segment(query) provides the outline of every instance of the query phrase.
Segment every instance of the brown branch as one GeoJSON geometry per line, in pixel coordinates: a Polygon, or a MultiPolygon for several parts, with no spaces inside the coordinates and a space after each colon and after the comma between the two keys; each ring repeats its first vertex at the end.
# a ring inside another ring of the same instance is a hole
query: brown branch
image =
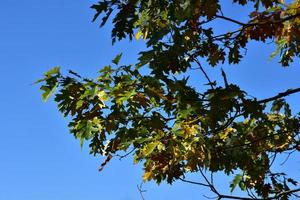
{"type": "Polygon", "coordinates": [[[257,199],[257,198],[251,190],[250,188],[246,187],[246,189],[248,196],[252,198],[253,199],[257,199]]]}
{"type": "Polygon", "coordinates": [[[258,101],[258,103],[262,104],[265,103],[279,99],[283,97],[285,97],[292,94],[300,92],[300,88],[295,88],[297,89],[288,89],[287,91],[280,93],[275,96],[269,98],[263,99],[258,101]]]}
{"type": "Polygon", "coordinates": [[[115,154],[115,156],[119,157],[119,160],[121,160],[126,157],[132,153],[137,149],[135,148],[134,148],[127,153],[123,155],[115,154]]]}
{"type": "Polygon", "coordinates": [[[241,22],[228,17],[227,17],[220,15],[216,15],[216,18],[224,19],[224,20],[232,22],[242,26],[246,26],[247,24],[241,22]]]}
{"type": "MultiPolygon", "coordinates": [[[[285,191],[278,194],[272,197],[266,198],[254,198],[257,200],[271,200],[278,199],[283,196],[286,195],[290,195],[292,194],[300,191],[300,188],[297,188],[297,189],[285,191]]],[[[253,198],[242,197],[229,195],[224,195],[220,194],[219,196],[218,194],[218,198],[219,200],[222,199],[229,199],[246,200],[253,200],[253,198]]]]}
{"type": "Polygon", "coordinates": [[[248,200],[253,200],[253,198],[241,197],[228,195],[220,194],[215,187],[212,182],[210,182],[203,172],[202,169],[199,169],[200,172],[202,176],[205,180],[213,193],[214,193],[218,196],[217,199],[219,200],[228,198],[226,199],[233,199],[248,200]]]}
{"type": "MultiPolygon", "coordinates": [[[[218,199],[221,199],[219,200],[224,199],[231,199],[246,200],[253,200],[253,198],[243,197],[228,195],[220,195],[218,199]]],[[[267,199],[262,199],[256,198],[256,200],[265,200],[267,199]]]]}
{"type": "Polygon", "coordinates": [[[209,181],[202,170],[203,169],[199,169],[199,171],[206,182],[208,184],[186,180],[182,178],[179,178],[179,181],[180,180],[187,183],[198,185],[202,186],[209,187],[211,191],[217,195],[216,199],[220,200],[225,199],[245,200],[254,200],[252,199],[261,200],[271,200],[278,199],[283,196],[287,195],[291,195],[300,191],[300,188],[298,188],[291,190],[285,191],[278,193],[271,197],[265,198],[258,198],[253,195],[253,196],[248,193],[248,195],[251,197],[244,197],[231,195],[227,195],[219,193],[215,187],[212,181],[209,181]]]}
{"type": "Polygon", "coordinates": [[[291,131],[286,131],[282,132],[279,132],[269,135],[262,137],[259,138],[252,141],[246,142],[242,144],[237,145],[229,146],[225,148],[217,149],[220,150],[228,150],[238,148],[246,147],[254,144],[263,140],[265,140],[271,137],[275,137],[274,136],[290,132],[291,131]]]}
{"type": "Polygon", "coordinates": [[[196,185],[202,185],[200,186],[210,187],[210,185],[199,182],[190,181],[182,178],[180,178],[178,179],[184,182],[196,185]]]}
{"type": "Polygon", "coordinates": [[[236,24],[240,25],[244,27],[247,27],[259,25],[269,24],[272,23],[270,24],[282,23],[286,21],[288,21],[295,18],[300,17],[300,12],[290,16],[277,20],[266,20],[261,22],[251,23],[244,23],[228,17],[226,17],[222,15],[217,15],[214,17],[218,18],[235,23],[236,24]]]}
{"type": "Polygon", "coordinates": [[[253,26],[269,24],[273,24],[282,23],[298,17],[300,17],[300,13],[296,13],[298,14],[293,15],[277,20],[266,20],[261,22],[251,23],[244,23],[225,16],[216,15],[216,18],[219,18],[241,25],[241,26],[238,30],[232,31],[228,33],[218,35],[211,38],[211,39],[215,40],[232,39],[234,40],[235,39],[247,28],[253,26]],[[237,36],[236,36],[232,38],[227,38],[229,33],[231,35],[236,34],[234,33],[238,33],[237,36]]]}
{"type": "Polygon", "coordinates": [[[292,154],[297,150],[293,150],[293,151],[286,153],[288,154],[284,161],[281,163],[279,164],[282,166],[287,162],[291,155],[292,154]]]}
{"type": "Polygon", "coordinates": [[[289,16],[278,20],[268,21],[255,23],[251,23],[249,24],[250,26],[255,25],[260,25],[272,23],[273,24],[280,23],[284,23],[282,22],[288,21],[295,18],[300,17],[300,12],[294,15],[289,16]]]}
{"type": "Polygon", "coordinates": [[[300,188],[295,189],[291,190],[290,190],[279,193],[273,197],[268,198],[268,200],[279,199],[279,197],[286,195],[289,195],[300,191],[300,188]]]}
{"type": "MultiPolygon", "coordinates": [[[[283,196],[287,195],[291,195],[292,194],[300,191],[300,188],[296,188],[298,189],[290,190],[279,193],[276,195],[272,197],[266,198],[254,198],[257,200],[271,200],[278,199],[283,196]]],[[[253,198],[243,197],[228,195],[224,195],[220,194],[219,196],[218,194],[218,198],[219,200],[222,199],[229,199],[246,200],[253,200],[253,198]]]]}
{"type": "Polygon", "coordinates": [[[211,86],[212,89],[214,89],[214,85],[212,81],[210,79],[208,75],[203,68],[201,64],[197,58],[193,59],[197,64],[199,67],[199,68],[202,72],[208,81],[210,86],[211,86]]]}
{"type": "Polygon", "coordinates": [[[203,172],[201,168],[199,170],[202,176],[211,190],[211,191],[217,195],[218,195],[219,198],[220,194],[215,187],[208,179],[203,172]]]}

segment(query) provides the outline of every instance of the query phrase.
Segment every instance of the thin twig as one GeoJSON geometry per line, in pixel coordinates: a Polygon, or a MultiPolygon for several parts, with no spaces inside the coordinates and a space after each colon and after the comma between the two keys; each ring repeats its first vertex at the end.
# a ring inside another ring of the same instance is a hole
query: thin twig
{"type": "Polygon", "coordinates": [[[141,200],[145,200],[144,195],[143,197],[143,193],[144,193],[147,191],[142,189],[143,183],[143,182],[139,185],[137,185],[137,188],[140,194],[141,200]]]}
{"type": "Polygon", "coordinates": [[[188,180],[181,178],[178,179],[184,182],[192,184],[199,185],[207,187],[210,187],[210,185],[199,182],[196,182],[188,180]]]}
{"type": "Polygon", "coordinates": [[[212,89],[214,89],[214,85],[212,81],[210,79],[208,75],[203,68],[201,64],[197,58],[192,59],[196,62],[199,67],[199,68],[202,72],[208,81],[210,86],[211,86],[212,89]]]}
{"type": "Polygon", "coordinates": [[[287,156],[284,161],[280,164],[282,166],[287,162],[292,153],[293,153],[297,150],[292,150],[294,151],[289,152],[287,156]]]}
{"type": "Polygon", "coordinates": [[[132,153],[137,149],[135,148],[134,148],[127,153],[123,155],[116,154],[115,156],[119,157],[119,160],[121,160],[126,157],[132,153]]]}

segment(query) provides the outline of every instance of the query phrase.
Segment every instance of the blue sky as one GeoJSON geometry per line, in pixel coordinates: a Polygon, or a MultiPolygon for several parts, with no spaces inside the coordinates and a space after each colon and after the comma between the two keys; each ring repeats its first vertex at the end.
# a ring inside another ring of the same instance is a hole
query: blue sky
{"type": "MultiPolygon", "coordinates": [[[[90,156],[87,148],[80,149],[79,143],[72,135],[68,133],[67,122],[57,110],[53,102],[42,103],[40,96],[40,92],[33,82],[41,77],[42,73],[54,66],[62,66],[62,70],[71,69],[87,76],[94,76],[100,67],[110,63],[111,59],[120,52],[124,53],[123,63],[133,63],[137,52],[143,48],[143,41],[134,42],[122,41],[112,48],[110,37],[109,26],[99,29],[97,24],[90,23],[94,12],[88,7],[96,1],[75,0],[0,0],[0,71],[1,75],[0,84],[2,88],[0,102],[2,113],[0,117],[1,130],[0,155],[0,199],[7,200],[79,200],[83,199],[88,200],[104,199],[109,200],[128,200],[139,199],[139,194],[136,187],[141,181],[141,166],[134,166],[131,159],[113,160],[100,174],[97,170],[104,158],[90,156]]],[[[273,50],[272,46],[260,45],[256,43],[251,43],[248,48],[248,54],[244,61],[238,66],[222,66],[228,74],[228,80],[238,84],[251,94],[262,98],[276,94],[289,88],[299,87],[300,83],[298,62],[287,68],[280,67],[275,60],[269,61],[268,56],[273,50]]],[[[158,187],[152,183],[148,183],[143,186],[147,191],[145,195],[146,200],[158,199],[188,200],[202,199],[202,195],[206,191],[196,186],[179,183],[170,186],[163,184],[158,187]]],[[[193,74],[191,81],[201,87],[203,79],[200,74],[193,74]]],[[[295,95],[290,101],[294,108],[299,111],[299,95],[295,95]]],[[[290,162],[293,166],[299,166],[300,158],[293,156],[290,162]]],[[[221,176],[218,184],[221,189],[229,180],[221,176]]],[[[211,76],[219,76],[220,72],[218,68],[208,70],[211,76]]],[[[299,174],[299,168],[286,167],[290,172],[299,174]]],[[[235,11],[229,6],[224,10],[231,14],[235,11]]]]}

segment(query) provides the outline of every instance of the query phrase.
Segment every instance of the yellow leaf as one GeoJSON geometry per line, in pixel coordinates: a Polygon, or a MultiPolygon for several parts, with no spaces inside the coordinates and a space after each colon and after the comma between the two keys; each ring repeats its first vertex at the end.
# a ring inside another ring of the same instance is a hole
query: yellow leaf
{"type": "Polygon", "coordinates": [[[183,37],[186,39],[184,40],[188,40],[186,41],[190,40],[190,37],[188,36],[183,37]]]}
{"type": "Polygon", "coordinates": [[[138,31],[135,36],[136,40],[139,40],[142,34],[141,31],[138,31]]]}
{"type": "Polygon", "coordinates": [[[231,127],[228,128],[224,130],[224,131],[219,134],[220,135],[220,139],[224,140],[224,142],[227,138],[229,134],[230,136],[230,133],[234,132],[236,130],[231,127]]]}
{"type": "Polygon", "coordinates": [[[148,28],[146,29],[145,30],[143,34],[143,39],[146,40],[148,35],[148,28]]]}
{"type": "Polygon", "coordinates": [[[151,154],[160,142],[156,141],[154,142],[152,142],[148,144],[144,147],[143,152],[144,156],[147,156],[151,154]]]}
{"type": "Polygon", "coordinates": [[[100,104],[100,108],[101,108],[105,107],[105,103],[104,102],[108,100],[108,97],[106,93],[104,92],[106,91],[101,90],[103,91],[99,91],[97,95],[99,99],[102,103],[100,104]]]}
{"type": "Polygon", "coordinates": [[[152,176],[152,172],[145,172],[143,176],[143,180],[146,181],[147,181],[151,180],[152,176]]]}

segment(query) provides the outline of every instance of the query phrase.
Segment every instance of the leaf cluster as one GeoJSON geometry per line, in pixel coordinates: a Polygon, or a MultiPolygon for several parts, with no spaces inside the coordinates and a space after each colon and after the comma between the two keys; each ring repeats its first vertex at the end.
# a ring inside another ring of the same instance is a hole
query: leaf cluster
{"type": "Polygon", "coordinates": [[[220,194],[202,171],[214,173],[219,172],[234,176],[230,186],[232,192],[237,186],[252,198],[260,197],[266,199],[287,199],[300,190],[296,188],[297,182],[282,172],[274,172],[272,166],[277,156],[300,151],[300,140],[299,136],[300,122],[299,114],[293,111],[285,100],[286,96],[299,92],[299,88],[288,90],[270,98],[260,100],[249,95],[237,85],[228,82],[225,72],[223,70],[224,87],[209,79],[201,63],[208,63],[211,67],[221,63],[238,64],[243,57],[247,43],[253,41],[266,42],[274,39],[278,49],[270,56],[280,55],[280,63],[287,67],[294,57],[299,56],[299,32],[300,0],[295,0],[290,3],[285,3],[281,0],[233,0],[231,3],[254,7],[247,22],[241,22],[224,15],[222,11],[223,2],[216,0],[148,0],[144,1],[134,0],[103,0],[91,7],[96,11],[94,21],[101,17],[101,27],[107,22],[109,17],[113,17],[112,42],[126,38],[145,39],[148,49],[139,53],[139,61],[134,65],[120,65],[121,53],[112,60],[113,65],[106,66],[101,69],[96,79],[86,79],[72,71],[63,76],[57,67],[44,74],[44,78],[40,80],[43,100],[48,99],[53,92],[59,109],[65,116],[72,117],[69,124],[70,132],[83,143],[88,140],[91,154],[96,155],[103,155],[107,157],[100,170],[114,157],[124,157],[132,153],[135,163],[142,162],[144,166],[144,181],[154,180],[158,183],[165,181],[171,183],[177,180],[185,180],[185,173],[196,172],[201,174],[205,182],[199,184],[210,188],[220,199],[234,197],[220,194]],[[193,66],[203,74],[207,80],[206,88],[201,92],[191,85],[185,73],[194,70],[193,66]],[[215,20],[224,20],[237,26],[236,30],[226,31],[221,34],[215,34],[215,20]],[[149,73],[141,73],[144,66],[149,69],[149,73]]]}

